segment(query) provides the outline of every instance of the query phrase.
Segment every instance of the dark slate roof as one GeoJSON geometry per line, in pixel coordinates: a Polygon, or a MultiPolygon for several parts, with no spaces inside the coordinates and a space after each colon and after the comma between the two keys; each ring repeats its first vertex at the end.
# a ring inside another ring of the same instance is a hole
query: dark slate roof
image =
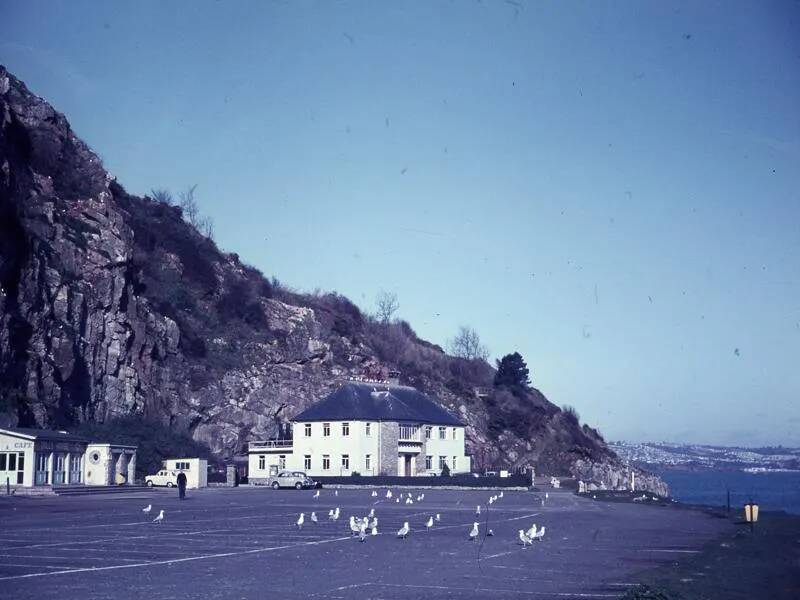
{"type": "Polygon", "coordinates": [[[0,431],[30,437],[34,437],[37,439],[53,441],[84,442],[88,443],[88,440],[80,436],[61,431],[27,428],[0,428],[0,431]]]}
{"type": "Polygon", "coordinates": [[[440,405],[413,387],[375,383],[348,382],[325,398],[294,417],[292,421],[307,421],[376,420],[417,422],[438,425],[447,425],[464,426],[460,420],[440,405]]]}

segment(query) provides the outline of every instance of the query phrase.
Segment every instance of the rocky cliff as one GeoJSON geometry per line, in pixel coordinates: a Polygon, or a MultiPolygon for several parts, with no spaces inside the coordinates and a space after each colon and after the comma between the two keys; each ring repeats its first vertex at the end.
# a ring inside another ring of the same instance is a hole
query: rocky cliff
{"type": "MultiPolygon", "coordinates": [[[[484,362],[451,358],[436,346],[418,338],[406,322],[382,324],[362,314],[349,300],[336,294],[298,294],[283,287],[240,261],[236,254],[225,253],[185,221],[179,207],[127,194],[88,146],[76,137],[65,118],[0,66],[0,424],[65,428],[84,421],[105,421],[117,415],[138,414],[154,417],[205,442],[223,457],[241,451],[248,440],[279,436],[288,419],[351,376],[384,377],[390,368],[401,370],[403,381],[436,397],[468,423],[467,445],[477,466],[537,466],[539,472],[573,473],[603,481],[608,486],[625,485],[626,469],[596,431],[580,424],[574,414],[562,412],[535,389],[511,391],[492,387],[493,369],[484,362]]],[[[667,493],[662,481],[639,476],[654,492],[667,493]]]]}

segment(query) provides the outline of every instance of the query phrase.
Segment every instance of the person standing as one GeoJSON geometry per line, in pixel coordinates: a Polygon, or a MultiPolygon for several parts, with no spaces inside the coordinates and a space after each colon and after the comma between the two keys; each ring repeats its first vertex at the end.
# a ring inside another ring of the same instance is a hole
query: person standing
{"type": "Polygon", "coordinates": [[[185,499],[186,490],[187,482],[187,478],[184,472],[182,470],[177,477],[177,482],[179,493],[179,497],[181,500],[185,499]]]}

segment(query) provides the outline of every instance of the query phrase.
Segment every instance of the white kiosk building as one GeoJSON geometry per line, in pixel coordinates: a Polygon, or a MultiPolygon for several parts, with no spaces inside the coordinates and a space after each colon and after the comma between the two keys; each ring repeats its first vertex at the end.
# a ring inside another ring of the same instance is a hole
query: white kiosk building
{"type": "Polygon", "coordinates": [[[93,443],[86,439],[66,432],[23,428],[0,428],[0,485],[18,487],[52,486],[71,484],[100,485],[133,484],[136,466],[136,447],[113,444],[93,443]]]}
{"type": "Polygon", "coordinates": [[[264,483],[267,477],[282,469],[302,470],[311,476],[370,475],[396,475],[403,476],[440,475],[446,466],[452,474],[470,472],[471,466],[470,457],[465,454],[465,425],[447,410],[415,388],[384,382],[351,381],[292,419],[292,439],[250,442],[248,471],[250,483],[264,483]]]}

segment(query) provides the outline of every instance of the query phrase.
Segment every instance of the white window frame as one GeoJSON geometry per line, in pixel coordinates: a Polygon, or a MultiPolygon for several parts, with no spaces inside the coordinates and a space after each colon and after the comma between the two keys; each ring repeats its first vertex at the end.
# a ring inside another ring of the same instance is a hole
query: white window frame
{"type": "Polygon", "coordinates": [[[425,468],[428,472],[429,471],[433,470],[433,456],[431,455],[426,455],[425,458],[425,468]]]}
{"type": "Polygon", "coordinates": [[[342,454],[341,457],[341,466],[342,470],[350,471],[350,455],[348,454],[342,454]]]}
{"type": "Polygon", "coordinates": [[[311,470],[311,455],[304,455],[304,469],[307,471],[311,470]]]}
{"type": "Polygon", "coordinates": [[[281,470],[285,470],[286,468],[286,455],[279,455],[279,469],[281,470]]]}
{"type": "Polygon", "coordinates": [[[258,458],[258,469],[264,471],[262,470],[266,470],[266,455],[259,455],[258,458]]]}
{"type": "Polygon", "coordinates": [[[442,471],[447,463],[447,457],[445,456],[440,455],[439,458],[439,470],[442,471]]]}
{"type": "Polygon", "coordinates": [[[371,437],[371,424],[372,423],[368,422],[366,423],[365,424],[365,433],[366,437],[371,437]]]}
{"type": "Polygon", "coordinates": [[[350,427],[350,423],[348,422],[343,422],[342,425],[342,437],[349,437],[350,427]]]}
{"type": "Polygon", "coordinates": [[[304,431],[305,437],[311,437],[312,433],[312,425],[311,423],[308,423],[304,424],[304,431]]]}
{"type": "Polygon", "coordinates": [[[323,423],[323,437],[330,437],[330,423],[323,423]]]}
{"type": "Polygon", "coordinates": [[[322,467],[324,471],[330,470],[330,455],[325,454],[322,458],[322,467]]]}
{"type": "Polygon", "coordinates": [[[430,425],[426,425],[425,428],[425,438],[427,439],[431,439],[432,437],[432,426],[430,425]]]}
{"type": "Polygon", "coordinates": [[[367,472],[371,472],[371,455],[366,453],[365,458],[365,471],[367,472]]]}
{"type": "Polygon", "coordinates": [[[439,439],[441,440],[445,440],[446,438],[446,432],[447,428],[443,426],[439,426],[439,439]]]}

